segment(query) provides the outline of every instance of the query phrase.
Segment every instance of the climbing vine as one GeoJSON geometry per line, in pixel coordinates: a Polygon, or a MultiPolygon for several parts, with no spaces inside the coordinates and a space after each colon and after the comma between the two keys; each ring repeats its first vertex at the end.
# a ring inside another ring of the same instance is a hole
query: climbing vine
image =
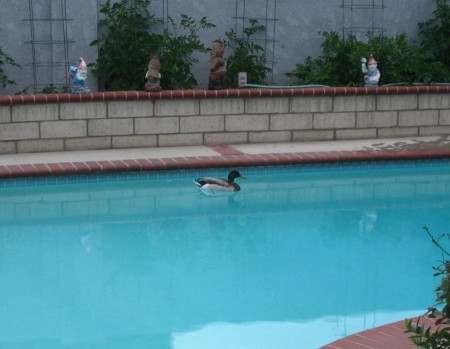
{"type": "Polygon", "coordinates": [[[0,48],[0,86],[1,88],[5,88],[6,86],[16,84],[16,82],[8,77],[4,69],[4,66],[9,65],[17,67],[21,66],[15,62],[14,59],[9,56],[5,53],[3,51],[1,47],[0,48]]]}

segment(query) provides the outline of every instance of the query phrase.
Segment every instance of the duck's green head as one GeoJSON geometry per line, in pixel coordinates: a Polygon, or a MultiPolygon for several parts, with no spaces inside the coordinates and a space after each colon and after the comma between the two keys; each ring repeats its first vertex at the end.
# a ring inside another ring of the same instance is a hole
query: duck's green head
{"type": "Polygon", "coordinates": [[[228,177],[228,181],[231,183],[234,182],[235,179],[238,178],[246,179],[246,177],[240,174],[239,171],[235,170],[233,170],[229,173],[228,177]]]}

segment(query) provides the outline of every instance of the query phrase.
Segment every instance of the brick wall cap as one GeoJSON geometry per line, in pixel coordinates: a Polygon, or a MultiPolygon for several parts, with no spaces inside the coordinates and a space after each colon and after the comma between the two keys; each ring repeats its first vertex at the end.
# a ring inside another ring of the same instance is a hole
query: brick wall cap
{"type": "Polygon", "coordinates": [[[192,99],[236,98],[243,97],[285,97],[308,96],[335,96],[376,95],[424,94],[435,93],[450,93],[450,85],[434,85],[432,86],[420,85],[418,86],[391,86],[369,87],[339,87],[273,88],[232,89],[218,90],[206,90],[202,89],[186,90],[170,90],[158,92],[132,91],[96,92],[85,94],[57,94],[3,95],[0,96],[0,105],[40,104],[45,103],[76,102],[136,100],[192,99]]]}

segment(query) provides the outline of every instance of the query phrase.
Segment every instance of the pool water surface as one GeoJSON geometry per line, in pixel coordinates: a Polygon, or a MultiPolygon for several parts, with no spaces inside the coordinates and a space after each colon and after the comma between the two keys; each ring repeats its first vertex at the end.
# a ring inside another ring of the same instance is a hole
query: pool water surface
{"type": "Polygon", "coordinates": [[[449,231],[450,205],[450,161],[433,161],[262,168],[238,169],[249,178],[239,181],[243,190],[225,195],[204,195],[192,182],[200,174],[227,176],[227,170],[182,171],[154,174],[140,173],[31,179],[4,180],[0,187],[0,348],[114,348],[207,349],[244,348],[253,349],[298,348],[313,349],[355,332],[418,315],[434,303],[436,280],[431,266],[437,265],[441,255],[422,229],[425,225],[436,235],[449,231]]]}

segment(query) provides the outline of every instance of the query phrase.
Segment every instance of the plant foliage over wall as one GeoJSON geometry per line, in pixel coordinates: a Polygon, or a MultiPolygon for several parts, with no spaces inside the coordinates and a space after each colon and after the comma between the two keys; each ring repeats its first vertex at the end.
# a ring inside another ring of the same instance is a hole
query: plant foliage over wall
{"type": "MultiPolygon", "coordinates": [[[[89,65],[94,68],[93,72],[98,76],[101,89],[110,90],[142,90],[145,84],[144,77],[147,65],[150,58],[154,53],[158,53],[161,61],[161,89],[190,89],[199,84],[191,72],[191,66],[199,62],[195,54],[207,53],[209,49],[200,41],[199,32],[216,26],[212,23],[208,22],[206,17],[201,18],[199,22],[186,15],[181,15],[179,24],[169,16],[167,25],[163,30],[162,34],[152,33],[153,25],[160,23],[149,11],[150,0],[122,0],[118,2],[107,1],[100,7],[100,12],[104,17],[99,23],[104,32],[98,39],[91,42],[91,46],[97,45],[99,49],[99,56],[96,63],[89,65]]],[[[257,21],[251,18],[249,27],[244,28],[242,37],[238,37],[234,31],[226,32],[227,40],[226,45],[232,49],[233,54],[227,58],[228,63],[226,83],[228,87],[237,87],[237,80],[238,72],[247,72],[248,81],[257,84],[263,84],[271,69],[265,66],[266,61],[263,47],[259,45],[253,40],[253,36],[266,28],[257,21]]]]}
{"type": "Polygon", "coordinates": [[[419,35],[422,39],[422,47],[433,55],[435,59],[443,64],[447,67],[450,67],[450,11],[449,0],[434,0],[436,3],[436,8],[433,13],[434,17],[427,21],[419,24],[419,35]]]}
{"type": "MultiPolygon", "coordinates": [[[[161,61],[161,88],[166,89],[189,89],[198,86],[196,78],[191,72],[192,65],[198,63],[198,54],[205,54],[208,50],[199,38],[200,31],[216,27],[204,17],[198,22],[186,15],[181,15],[179,23],[170,17],[162,30],[163,23],[150,13],[150,0],[108,0],[100,6],[100,12],[103,16],[99,23],[102,33],[97,40],[91,41],[91,46],[98,46],[98,60],[90,65],[98,78],[100,90],[143,90],[148,62],[153,53],[158,53],[161,61]],[[159,26],[160,32],[155,31],[155,25],[159,26]]],[[[430,20],[418,24],[420,44],[416,43],[403,34],[392,37],[370,33],[361,41],[354,34],[343,38],[336,32],[322,32],[322,54],[315,58],[309,56],[303,64],[297,64],[294,70],[285,74],[295,79],[294,84],[319,84],[333,86],[363,86],[363,75],[360,61],[362,57],[368,58],[371,53],[376,58],[381,75],[379,84],[450,83],[450,11],[449,0],[434,0],[436,7],[430,20]]],[[[264,49],[254,37],[267,29],[255,19],[251,19],[248,26],[243,29],[242,37],[232,30],[225,32],[225,44],[232,54],[227,57],[226,87],[238,87],[237,77],[239,72],[246,72],[249,84],[264,84],[267,76],[272,70],[266,66],[264,49]]],[[[0,89],[15,82],[8,78],[2,68],[6,64],[19,66],[0,49],[0,89]]]]}
{"type": "Polygon", "coordinates": [[[149,58],[149,53],[151,46],[156,40],[155,35],[150,33],[150,29],[158,22],[149,12],[148,7],[151,0],[122,0],[113,4],[111,0],[107,0],[104,4],[101,5],[100,12],[104,17],[99,23],[101,27],[105,31],[98,39],[91,42],[91,46],[98,45],[99,51],[97,62],[91,65],[94,69],[93,72],[98,76],[100,85],[106,90],[138,90],[144,88],[144,78],[147,65],[149,58]]]}
{"type": "Polygon", "coordinates": [[[198,31],[215,27],[215,25],[207,21],[205,16],[198,23],[190,17],[186,15],[181,15],[180,23],[178,25],[170,16],[168,19],[170,26],[164,29],[163,34],[158,37],[157,47],[159,47],[161,60],[161,76],[162,74],[161,87],[164,89],[190,89],[198,84],[190,69],[193,64],[198,63],[198,59],[193,56],[194,53],[206,53],[209,49],[199,40],[198,31]]]}
{"type": "Polygon", "coordinates": [[[4,53],[0,46],[0,88],[4,88],[9,85],[15,84],[15,81],[11,80],[6,74],[3,68],[5,65],[9,65],[13,66],[20,67],[13,59],[4,53]]]}
{"type": "Polygon", "coordinates": [[[270,68],[266,67],[266,61],[263,47],[258,44],[253,40],[255,35],[259,32],[264,32],[266,28],[255,19],[250,19],[250,26],[244,28],[242,37],[238,37],[236,33],[232,29],[225,34],[227,38],[225,45],[233,50],[233,54],[227,58],[227,70],[226,83],[227,87],[238,87],[238,72],[246,72],[249,83],[256,84],[262,84],[265,82],[267,74],[271,72],[270,68]]]}
{"type": "Polygon", "coordinates": [[[405,320],[406,333],[411,333],[410,339],[418,348],[437,349],[449,348],[450,338],[450,278],[450,260],[448,260],[450,254],[442,245],[440,241],[443,238],[450,238],[450,234],[442,234],[439,238],[435,238],[429,231],[427,227],[423,228],[430,237],[432,241],[440,250],[442,254],[442,260],[440,265],[433,268],[436,271],[434,275],[441,278],[440,283],[436,289],[436,307],[442,307],[442,311],[435,308],[429,308],[430,315],[436,318],[435,325],[438,326],[435,330],[420,324],[420,317],[415,324],[411,319],[405,320]]]}
{"type": "Polygon", "coordinates": [[[346,38],[341,38],[337,32],[327,32],[321,33],[324,39],[322,46],[322,55],[316,58],[308,57],[305,64],[297,64],[295,69],[285,75],[296,78],[296,83],[305,84],[323,84],[333,86],[355,86],[362,85],[363,75],[361,71],[360,59],[373,54],[378,62],[378,67],[381,72],[380,84],[410,83],[450,83],[450,11],[449,0],[433,0],[437,3],[433,18],[423,23],[419,23],[419,35],[423,41],[419,45],[407,38],[405,34],[389,37],[385,35],[374,35],[368,32],[366,41],[358,40],[355,35],[350,35],[346,38]]]}
{"type": "Polygon", "coordinates": [[[98,76],[100,85],[106,90],[132,90],[143,89],[145,70],[150,53],[150,49],[149,45],[153,39],[150,30],[157,21],[148,11],[150,0],[136,0],[130,1],[124,0],[114,3],[109,0],[100,7],[100,13],[105,17],[99,21],[100,27],[106,31],[98,39],[91,42],[91,46],[98,45],[99,49],[97,62],[91,65],[94,69],[93,72],[98,76]]]}
{"type": "Polygon", "coordinates": [[[415,83],[450,82],[450,69],[440,62],[429,52],[417,46],[403,34],[392,37],[381,35],[376,36],[367,34],[367,42],[359,41],[353,34],[344,39],[336,32],[323,32],[324,41],[321,46],[323,53],[317,58],[308,57],[305,64],[297,64],[295,70],[285,75],[296,78],[299,84],[321,84],[333,86],[356,86],[364,84],[360,61],[362,57],[368,57],[372,53],[378,62],[378,67],[381,72],[380,84],[405,83],[415,83]]]}
{"type": "Polygon", "coordinates": [[[190,70],[191,66],[199,61],[192,55],[197,52],[206,53],[207,49],[200,40],[198,34],[200,30],[209,29],[216,26],[203,18],[198,23],[189,16],[182,15],[179,24],[172,18],[168,17],[168,25],[160,35],[151,31],[156,24],[162,24],[162,21],[158,20],[149,12],[150,0],[123,0],[113,3],[109,0],[101,6],[100,12],[104,17],[99,23],[104,32],[98,39],[91,42],[91,46],[98,45],[99,51],[97,62],[91,65],[94,69],[93,72],[98,76],[101,89],[110,90],[143,90],[145,82],[144,77],[150,57],[155,53],[159,53],[161,63],[161,88],[166,89],[186,89],[194,87],[198,83],[190,70]]]}

